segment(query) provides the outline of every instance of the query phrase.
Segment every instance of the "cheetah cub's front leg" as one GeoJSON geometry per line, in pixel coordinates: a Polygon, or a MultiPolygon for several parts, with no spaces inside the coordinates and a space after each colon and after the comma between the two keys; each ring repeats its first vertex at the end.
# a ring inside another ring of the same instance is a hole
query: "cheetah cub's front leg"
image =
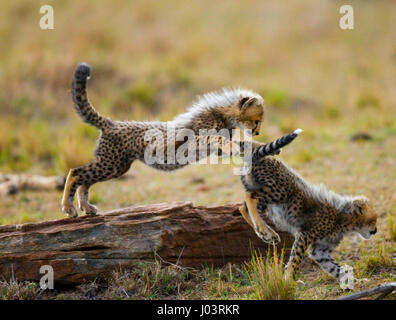
{"type": "MultiPolygon", "coordinates": [[[[270,227],[263,220],[260,216],[257,209],[258,203],[258,199],[253,199],[250,193],[246,192],[245,195],[245,201],[247,208],[248,215],[255,231],[258,237],[264,241],[270,243],[275,243],[275,244],[280,242],[280,238],[278,234],[270,227]]],[[[246,216],[241,212],[244,217],[246,216]]]]}
{"type": "Polygon", "coordinates": [[[335,261],[330,255],[332,251],[332,249],[323,245],[314,245],[310,254],[310,258],[316,262],[320,267],[333,277],[339,282],[341,282],[341,278],[347,274],[348,270],[343,267],[339,266],[335,261]]]}

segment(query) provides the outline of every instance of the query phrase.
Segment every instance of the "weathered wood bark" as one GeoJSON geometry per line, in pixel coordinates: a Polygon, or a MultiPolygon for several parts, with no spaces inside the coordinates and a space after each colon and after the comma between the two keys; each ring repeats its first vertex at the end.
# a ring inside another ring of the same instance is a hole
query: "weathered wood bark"
{"type": "MultiPolygon", "coordinates": [[[[19,225],[0,226],[0,274],[3,279],[38,280],[42,276],[39,272],[41,265],[52,265],[56,282],[67,284],[76,284],[99,276],[119,267],[125,268],[132,267],[140,260],[153,260],[156,253],[162,260],[186,266],[213,265],[217,266],[232,262],[241,262],[250,258],[252,246],[265,255],[269,245],[260,240],[238,212],[239,204],[210,207],[193,207],[190,202],[175,202],[132,207],[110,211],[96,216],[84,216],[73,219],[65,219],[19,225]]],[[[293,240],[290,235],[280,232],[282,242],[277,248],[284,247],[287,256],[293,240]]]]}

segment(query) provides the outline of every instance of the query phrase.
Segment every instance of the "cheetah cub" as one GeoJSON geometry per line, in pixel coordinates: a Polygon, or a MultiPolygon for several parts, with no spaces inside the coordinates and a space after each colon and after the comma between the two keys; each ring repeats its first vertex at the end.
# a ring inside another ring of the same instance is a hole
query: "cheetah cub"
{"type": "MultiPolygon", "coordinates": [[[[167,161],[169,157],[167,150],[176,150],[185,142],[174,139],[167,139],[167,135],[170,130],[186,131],[195,133],[194,148],[202,141],[217,141],[219,147],[217,152],[229,153],[229,144],[227,150],[222,149],[232,138],[235,129],[241,129],[247,133],[258,135],[264,116],[264,102],[262,97],[258,94],[249,90],[239,89],[224,89],[218,92],[207,93],[194,102],[188,110],[171,121],[161,122],[115,121],[105,117],[98,113],[90,103],[87,96],[86,84],[91,72],[91,67],[83,62],[76,69],[72,86],[72,95],[76,110],[83,120],[99,129],[100,135],[95,152],[95,158],[91,163],[70,170],[65,185],[61,209],[71,217],[77,217],[78,213],[73,204],[75,192],[77,192],[79,208],[87,214],[92,215],[96,214],[97,208],[88,202],[88,191],[91,185],[98,182],[116,178],[124,174],[135,160],[139,160],[156,169],[170,171],[186,166],[189,162],[167,161]],[[163,155],[163,161],[151,163],[145,160],[145,150],[152,141],[148,140],[146,133],[153,130],[161,133],[166,143],[159,146],[158,151],[163,155]],[[223,134],[208,134],[200,136],[200,129],[212,130],[223,134]]],[[[263,144],[253,141],[251,145],[253,150],[263,144]]]]}
{"type": "MultiPolygon", "coordinates": [[[[364,239],[368,239],[377,232],[376,224],[377,213],[370,203],[368,199],[362,196],[343,196],[329,190],[323,185],[315,185],[308,182],[297,173],[282,162],[273,157],[267,156],[264,145],[254,153],[250,173],[240,177],[245,188],[245,203],[240,209],[243,216],[251,226],[255,228],[257,234],[265,240],[279,241],[279,236],[260,218],[265,215],[281,230],[292,233],[295,239],[286,268],[286,278],[292,277],[302,258],[305,251],[309,251],[309,256],[329,274],[339,281],[346,271],[333,260],[330,255],[341,241],[344,235],[351,233],[359,233],[364,239]],[[270,228],[270,236],[264,237],[270,228]]],[[[298,135],[299,131],[288,136],[281,138],[290,142],[298,135]]],[[[272,154],[278,146],[273,143],[274,148],[266,147],[272,154]]]]}

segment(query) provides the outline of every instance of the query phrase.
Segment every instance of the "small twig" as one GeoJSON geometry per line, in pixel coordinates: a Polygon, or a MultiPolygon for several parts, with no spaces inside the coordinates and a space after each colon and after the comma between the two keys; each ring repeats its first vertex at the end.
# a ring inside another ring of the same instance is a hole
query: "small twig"
{"type": "Polygon", "coordinates": [[[194,268],[183,267],[173,263],[166,261],[157,253],[154,254],[159,257],[161,261],[165,264],[171,265],[181,270],[185,270],[192,269],[194,268]]]}
{"type": "Polygon", "coordinates": [[[15,282],[15,276],[14,271],[13,264],[11,264],[11,281],[14,282],[15,282]]]}
{"type": "Polygon", "coordinates": [[[126,291],[125,289],[122,289],[123,292],[126,296],[128,299],[130,297],[126,291]]]}
{"type": "Polygon", "coordinates": [[[392,282],[392,283],[383,284],[383,285],[370,289],[366,290],[353,294],[339,298],[338,300],[355,300],[370,296],[377,294],[379,294],[379,296],[375,299],[381,299],[393,291],[396,290],[396,282],[392,282]]]}
{"type": "Polygon", "coordinates": [[[184,245],[183,247],[176,262],[176,265],[179,265],[179,262],[185,247],[184,245]]]}

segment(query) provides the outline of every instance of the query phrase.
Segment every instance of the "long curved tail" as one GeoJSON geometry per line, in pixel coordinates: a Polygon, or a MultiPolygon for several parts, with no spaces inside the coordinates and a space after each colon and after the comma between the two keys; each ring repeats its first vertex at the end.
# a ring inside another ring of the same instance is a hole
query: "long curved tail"
{"type": "Polygon", "coordinates": [[[272,142],[266,144],[262,146],[255,151],[253,155],[253,162],[258,160],[263,157],[270,155],[279,153],[281,148],[287,145],[293,141],[303,130],[301,129],[296,129],[295,131],[276,140],[272,142]]]}
{"type": "Polygon", "coordinates": [[[87,96],[86,87],[87,79],[89,79],[91,71],[91,67],[85,63],[80,63],[77,67],[75,72],[74,77],[72,84],[72,96],[76,111],[81,117],[83,121],[96,127],[101,130],[111,127],[113,124],[112,120],[104,117],[97,112],[91,104],[87,96]]]}

